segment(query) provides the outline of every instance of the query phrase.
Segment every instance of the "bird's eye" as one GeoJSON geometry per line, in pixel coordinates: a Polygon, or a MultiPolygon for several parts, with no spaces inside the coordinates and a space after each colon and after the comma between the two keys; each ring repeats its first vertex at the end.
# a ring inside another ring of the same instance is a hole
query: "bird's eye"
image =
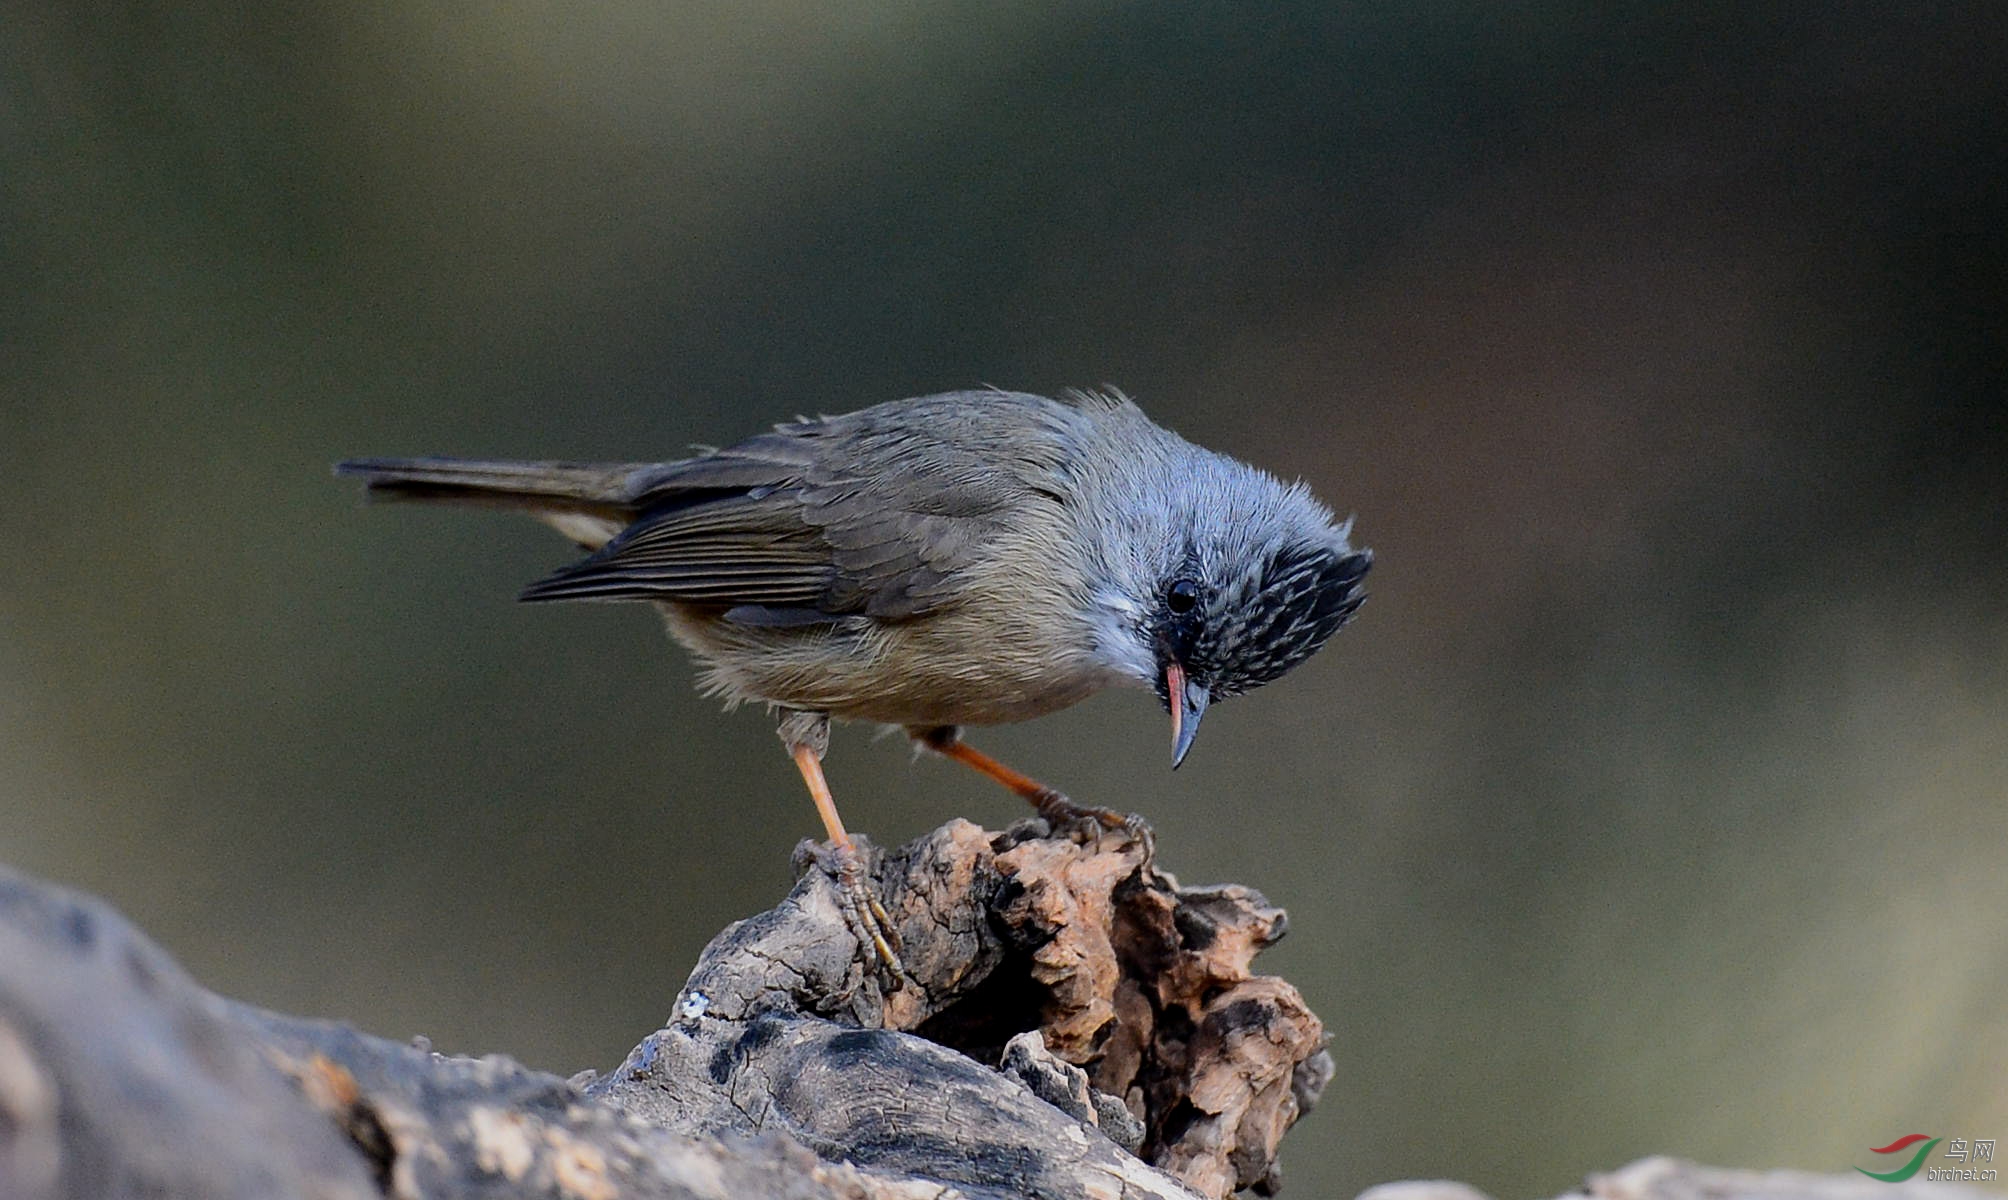
{"type": "Polygon", "coordinates": [[[1191,611],[1195,606],[1199,598],[1199,588],[1192,580],[1182,579],[1171,584],[1166,595],[1166,604],[1172,613],[1181,614],[1191,611]]]}

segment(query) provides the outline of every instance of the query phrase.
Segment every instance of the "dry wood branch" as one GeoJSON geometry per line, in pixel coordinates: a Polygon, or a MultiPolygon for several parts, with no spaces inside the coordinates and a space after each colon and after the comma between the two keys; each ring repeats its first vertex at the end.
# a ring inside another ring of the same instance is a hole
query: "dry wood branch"
{"type": "Polygon", "coordinates": [[[876,883],[902,940],[910,980],[889,993],[863,964],[831,880],[809,869],[781,906],[724,930],[702,956],[669,1021],[604,1078],[563,1080],[499,1058],[451,1058],[327,1024],[258,1011],[206,993],[133,927],[98,901],[0,875],[0,1131],[0,1193],[9,1196],[697,1196],[1038,1196],[1187,1197],[1273,1184],[1276,1143],[1329,1077],[1321,1027],[1286,983],[1250,974],[1252,955],[1282,932],[1283,915],[1246,888],[1182,891],[1154,866],[1149,836],[1090,827],[1057,837],[1036,821],[994,835],[959,820],[876,862],[876,883]]]}
{"type": "Polygon", "coordinates": [[[678,1003],[679,1018],[644,1042],[620,1068],[588,1089],[598,1099],[664,1124],[716,1134],[782,1130],[821,1153],[872,1169],[1021,1194],[1179,1194],[1107,1135],[1204,1196],[1275,1185],[1276,1150],[1285,1130],[1315,1099],[1329,1073],[1322,1026],[1286,982],[1251,975],[1252,956],[1283,932],[1284,914],[1244,887],[1184,891],[1155,867],[1149,837],[1092,827],[1079,838],[1051,837],[1034,821],[997,835],[960,820],[880,861],[875,878],[901,940],[910,983],[889,993],[863,965],[832,888],[813,872],[780,908],[729,928],[707,948],[678,1003]],[[1072,1119],[1026,1088],[999,1088],[995,1071],[1014,1036],[1037,1031],[1040,1044],[1021,1043],[1010,1065],[1049,1085],[1059,1063],[1083,1068],[1072,1119]]]}
{"type": "MultiPolygon", "coordinates": [[[[914,983],[889,995],[859,966],[829,879],[811,870],[780,907],[725,930],[705,952],[671,1019],[605,1078],[564,1080],[499,1057],[461,1058],[237,1004],[208,993],[103,902],[0,871],[0,1196],[8,1200],[457,1198],[882,1200],[1029,1197],[1183,1198],[1272,1183],[1275,1142],[1330,1078],[1318,1025],[1286,983],[1249,974],[1251,956],[1282,931],[1282,914],[1244,888],[1182,889],[1153,867],[1149,843],[1115,833],[1069,841],[1030,825],[994,835],[957,821],[878,863],[878,880],[904,940],[914,983]]],[[[1654,1158],[1588,1181],[1600,1200],[1901,1200],[1970,1200],[1986,1193],[1954,1185],[1716,1169],[1654,1158]]],[[[1485,1200],[1463,1184],[1385,1184],[1361,1200],[1485,1200]]]]}

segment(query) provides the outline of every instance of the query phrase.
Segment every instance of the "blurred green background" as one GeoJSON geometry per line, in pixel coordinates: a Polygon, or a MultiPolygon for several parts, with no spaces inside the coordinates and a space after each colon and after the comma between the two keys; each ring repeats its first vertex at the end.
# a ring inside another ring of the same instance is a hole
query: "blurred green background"
{"type": "MultiPolygon", "coordinates": [[[[1380,554],[1360,620],[1292,678],[1214,712],[1186,769],[1167,772],[1163,714],[1142,694],[1113,695],[977,743],[1086,800],[1145,810],[1182,879],[1249,882],[1291,910],[1294,934],[1264,961],[1299,984],[1330,1025],[1339,1077],[1285,1155],[1294,1194],[1336,1196],[1391,1177],[1457,1176],[1509,1197],[1547,1195],[1645,1152],[1840,1171],[1903,1132],[2008,1139],[2008,345],[2008,102],[2000,5],[1081,5],[217,4],[10,6],[0,69],[0,860],[110,897],[220,991],[563,1072],[611,1064],[660,1019],[707,936],[784,892],[791,846],[818,826],[762,714],[719,715],[644,608],[513,605],[514,590],[571,555],[531,523],[489,513],[364,507],[328,464],[356,453],[661,459],[790,417],[980,382],[1039,390],[1113,382],[1190,438],[1308,480],[1380,554]]],[[[850,825],[893,843],[959,814],[1000,826],[1020,809],[972,774],[842,730],[829,767],[850,825]]]]}

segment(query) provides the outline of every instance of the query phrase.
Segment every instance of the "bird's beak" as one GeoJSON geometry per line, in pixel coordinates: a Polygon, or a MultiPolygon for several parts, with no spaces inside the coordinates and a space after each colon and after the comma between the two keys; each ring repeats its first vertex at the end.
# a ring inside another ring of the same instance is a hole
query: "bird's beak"
{"type": "Polygon", "coordinates": [[[1188,679],[1184,668],[1175,661],[1166,666],[1166,693],[1171,713],[1173,764],[1174,770],[1181,764],[1193,741],[1210,700],[1208,688],[1188,679]]]}

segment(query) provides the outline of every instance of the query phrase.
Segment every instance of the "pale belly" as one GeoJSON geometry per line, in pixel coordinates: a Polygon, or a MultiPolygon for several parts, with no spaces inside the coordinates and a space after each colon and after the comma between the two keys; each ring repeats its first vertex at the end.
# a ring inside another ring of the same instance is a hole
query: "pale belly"
{"type": "Polygon", "coordinates": [[[699,610],[663,604],[670,631],[702,664],[704,690],[733,702],[752,700],[849,719],[908,726],[987,725],[1023,721],[1066,708],[1109,686],[1141,683],[1097,666],[1080,645],[1034,640],[1022,626],[941,618],[885,625],[861,618],[834,626],[790,629],[757,628],[730,624],[699,610]]]}

